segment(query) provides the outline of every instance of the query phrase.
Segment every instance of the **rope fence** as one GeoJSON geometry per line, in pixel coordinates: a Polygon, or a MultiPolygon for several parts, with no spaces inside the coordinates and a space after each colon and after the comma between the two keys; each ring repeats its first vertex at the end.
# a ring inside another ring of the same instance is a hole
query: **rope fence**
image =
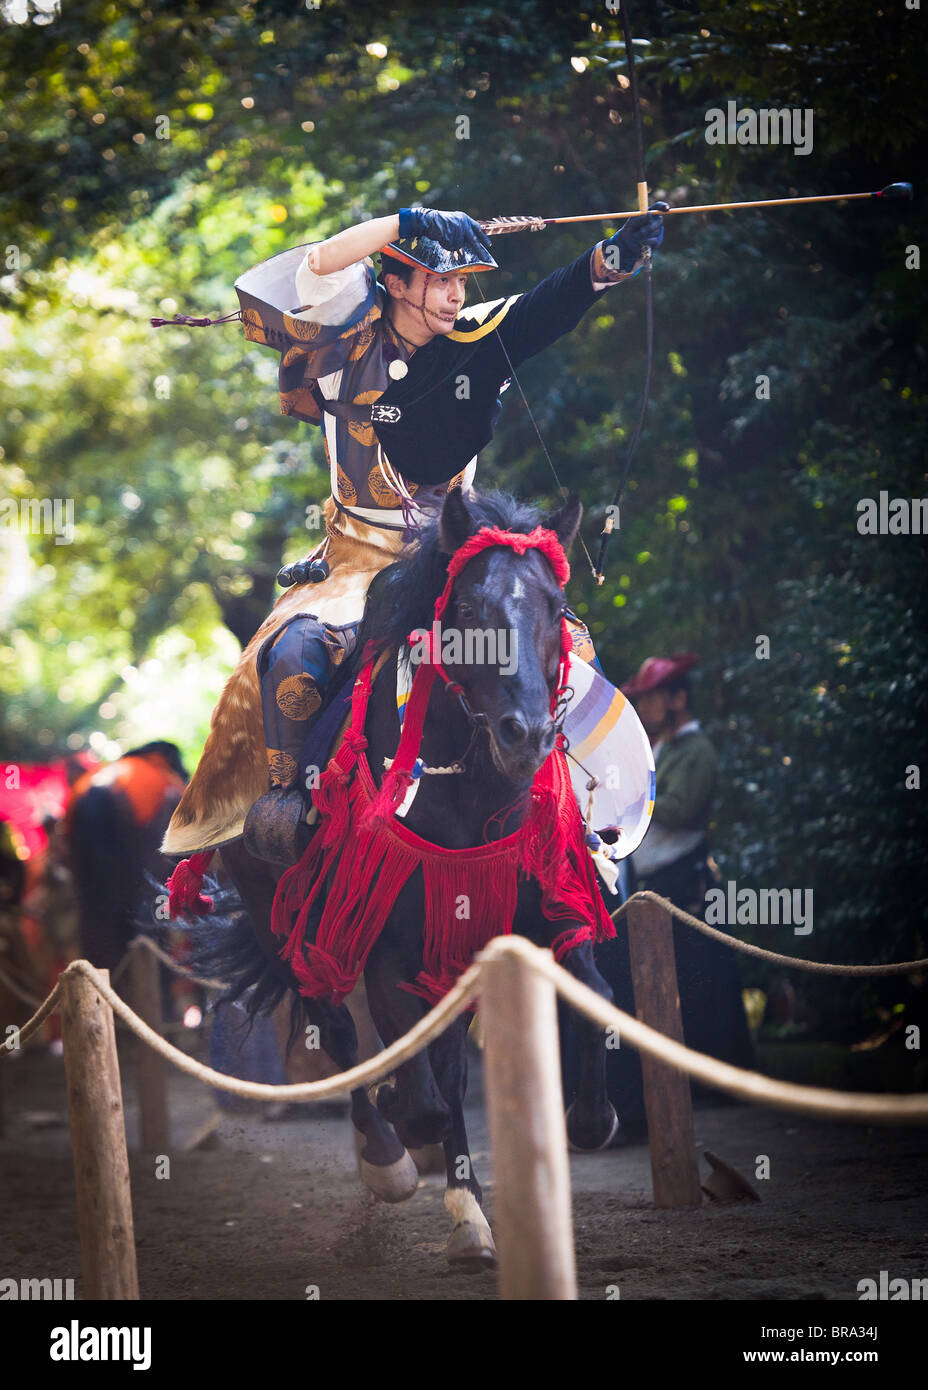
{"type": "Polygon", "coordinates": [[[11,1037],[0,1043],[0,1061],[8,1053],[13,1051],[31,1038],[59,1005],[61,989],[59,981],[31,1018],[17,1030],[17,1041],[15,1045],[11,1037]]]}
{"type": "Polygon", "coordinates": [[[13,995],[34,1009],[38,1007],[42,1002],[36,995],[20,986],[4,969],[0,967],[0,984],[7,988],[13,995]]]}
{"type": "Polygon", "coordinates": [[[714,940],[735,950],[788,967],[815,973],[862,977],[888,976],[928,970],[928,957],[912,961],[871,965],[850,965],[818,962],[770,951],[732,936],[713,927],[652,891],[642,891],[635,894],[610,915],[614,921],[625,915],[630,905],[636,902],[645,901],[657,904],[676,918],[714,940]]]}
{"type": "MultiPolygon", "coordinates": [[[[222,981],[201,977],[182,966],[148,937],[140,934],[133,939],[132,946],[146,949],[167,968],[180,977],[205,989],[225,989],[228,985],[222,981]]],[[[131,946],[111,973],[111,983],[115,985],[124,973],[132,958],[131,946]]]]}
{"type": "MultiPolygon", "coordinates": [[[[467,1008],[475,996],[480,967],[473,965],[436,1007],[399,1040],[369,1060],[333,1077],[306,1083],[274,1084],[245,1081],[214,1070],[169,1043],[150,1027],[113,989],[102,972],[85,959],[71,963],[62,974],[55,989],[36,1014],[20,1030],[20,1043],[30,1037],[58,1003],[62,980],[77,973],[86,977],[97,992],[138,1038],[179,1070],[208,1085],[243,1098],[260,1101],[307,1102],[336,1098],[347,1094],[355,1088],[380,1081],[434,1040],[467,1008]]],[[[8,1042],[0,1047],[0,1059],[10,1049],[8,1042]]]]}
{"type": "MultiPolygon", "coordinates": [[[[169,1043],[117,994],[112,986],[133,958],[133,950],[144,949],[175,973],[207,988],[226,989],[223,981],[202,978],[186,970],[146,936],[138,936],[109,978],[87,960],[74,961],[65,969],[53,991],[18,1032],[18,1045],[28,1041],[60,1003],[60,979],[76,971],[85,975],[114,1012],[140,1040],[176,1068],[212,1087],[256,1101],[312,1102],[345,1096],[354,1088],[379,1082],[435,1040],[479,995],[479,962],[488,957],[484,951],[448,994],[402,1038],[359,1066],[316,1082],[281,1084],[250,1082],[218,1072],[169,1043]]],[[[625,1038],[638,1050],[738,1099],[851,1121],[874,1123],[928,1123],[928,1095],[893,1097],[783,1083],[700,1054],[658,1032],[609,1003],[521,937],[500,937],[491,942],[486,951],[508,942],[511,951],[522,952],[525,965],[548,978],[561,998],[593,1021],[625,1038]],[[813,1097],[823,1097],[816,1107],[813,1097]]],[[[813,962],[764,950],[714,929],[655,893],[647,891],[636,893],[611,914],[616,921],[638,903],[649,903],[724,944],[785,965],[821,972],[856,975],[913,973],[928,968],[928,959],[867,967],[813,962]]],[[[0,1059],[12,1049],[8,1040],[0,1045],[0,1059]]]]}
{"type": "MultiPolygon", "coordinates": [[[[519,936],[495,938],[440,1003],[400,1039],[358,1066],[319,1081],[287,1084],[253,1083],[221,1073],[187,1054],[164,1039],[121,998],[99,970],[86,960],[73,961],[62,973],[58,984],[31,1019],[19,1031],[19,1045],[28,1040],[60,1003],[61,979],[77,973],[85,976],[113,1011],[143,1043],[179,1070],[209,1086],[255,1101],[313,1102],[345,1096],[358,1087],[376,1084],[435,1040],[479,995],[480,963],[504,948],[518,955],[525,965],[550,981],[558,994],[573,1008],[630,1043],[635,1049],[735,1098],[782,1109],[858,1123],[883,1124],[928,1124],[928,1095],[887,1096],[876,1093],[847,1092],[783,1082],[721,1062],[669,1038],[616,1007],[577,980],[547,953],[519,936]]],[[[12,1050],[8,1041],[0,1047],[0,1057],[12,1050]]]]}
{"type": "Polygon", "coordinates": [[[86,1298],[138,1298],[134,1244],[131,1240],[132,1216],[114,1021],[117,1017],[141,1040],[140,1083],[144,1065],[157,1096],[147,1144],[144,1085],[141,1106],[143,1148],[162,1149],[168,1143],[163,1075],[158,1058],[208,1086],[251,1100],[306,1103],[338,1097],[383,1080],[435,1040],[478,998],[482,1006],[491,1137],[498,1184],[501,1295],[505,1298],[576,1298],[576,1283],[564,1274],[565,1250],[573,1260],[565,1129],[556,1046],[556,996],[641,1053],[656,1207],[692,1206],[701,1202],[688,1077],[751,1103],[842,1122],[877,1125],[928,1125],[928,1095],[848,1092],[779,1081],[691,1050],[683,1043],[670,920],[673,916],[725,943],[791,966],[843,974],[890,974],[923,970],[928,960],[873,967],[830,966],[763,951],[713,929],[652,892],[635,894],[612,915],[627,916],[637,1018],[632,1017],[576,979],[546,951],[515,935],[492,940],[444,998],[407,1033],[373,1057],[338,1075],[311,1082],[278,1085],[247,1081],[218,1072],[175,1047],[159,1034],[158,963],[196,980],[147,938],[138,938],[131,949],[134,995],[148,1021],[115,992],[108,973],[81,959],[67,966],[51,993],[15,1035],[0,1043],[0,1060],[33,1037],[53,1010],[61,1009],[86,1298]],[[109,1193],[107,1223],[99,1219],[101,1183],[109,1193]]]}

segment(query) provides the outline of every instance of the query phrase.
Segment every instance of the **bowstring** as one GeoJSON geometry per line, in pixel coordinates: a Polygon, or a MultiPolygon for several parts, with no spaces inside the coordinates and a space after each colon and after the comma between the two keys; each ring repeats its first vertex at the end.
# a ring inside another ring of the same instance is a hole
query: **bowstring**
{"type": "MultiPolygon", "coordinates": [[[[536,434],[543,453],[553,476],[562,499],[569,495],[568,490],[562,482],[555,466],[518,375],[497,326],[494,332],[507,363],[511,378],[515,384],[536,434]]],[[[577,534],[580,544],[594,578],[596,577],[592,556],[581,534],[577,534]]],[[[478,278],[474,277],[481,300],[487,302],[478,278]]]]}
{"type": "Polygon", "coordinates": [[[653,293],[649,248],[648,253],[645,258],[646,272],[645,314],[646,320],[646,359],[645,376],[636,424],[628,450],[623,471],[607,512],[607,522],[603,532],[594,575],[598,583],[603,583],[603,566],[609,541],[613,533],[615,512],[624,492],[643,429],[649,400],[653,361],[653,293]]]}

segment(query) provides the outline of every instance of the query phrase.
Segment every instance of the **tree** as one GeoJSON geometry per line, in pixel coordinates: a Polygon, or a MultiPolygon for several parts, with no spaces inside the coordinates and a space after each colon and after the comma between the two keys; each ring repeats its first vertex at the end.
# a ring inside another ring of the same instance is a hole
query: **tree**
{"type": "MultiPolygon", "coordinates": [[[[16,747],[27,752],[105,727],[127,735],[141,695],[120,677],[167,643],[162,687],[176,687],[182,661],[202,660],[203,697],[181,732],[190,757],[203,737],[211,694],[234,648],[215,649],[225,623],[241,642],[267,610],[277,564],[309,549],[304,507],[324,500],[327,483],[319,433],[277,414],[274,354],[245,344],[235,327],[150,331],[149,315],[233,310],[235,276],[275,251],[415,200],[474,212],[564,214],[634,204],[633,115],[617,18],[599,5],[574,10],[531,0],[433,10],[426,6],[235,4],[219,17],[204,5],[89,0],[38,22],[2,26],[0,217],[7,273],[0,281],[1,491],[18,500],[74,499],[74,544],[45,533],[26,537],[33,568],[10,597],[0,690],[16,747]]],[[[862,204],[672,218],[655,264],[656,362],[646,425],[601,589],[576,557],[573,602],[590,624],[606,670],[618,681],[651,652],[688,647],[703,653],[701,707],[720,746],[726,783],[715,839],[727,873],[766,887],[814,878],[828,949],[862,957],[910,951],[927,890],[915,847],[924,823],[918,793],[899,792],[900,765],[924,764],[923,538],[861,536],[856,503],[883,490],[913,499],[925,488],[924,291],[910,249],[926,241],[916,206],[862,204]],[[757,635],[770,636],[771,660],[755,659],[757,635]]],[[[748,7],[642,1],[633,9],[651,192],[686,202],[861,190],[906,176],[920,147],[920,65],[909,12],[757,0],[748,7]],[[813,111],[814,158],[782,145],[707,144],[707,112],[728,104],[813,111]]],[[[586,543],[593,548],[638,408],[644,371],[641,281],[610,289],[574,334],[521,368],[479,479],[554,503],[558,491],[518,392],[521,384],[562,483],[584,497],[586,543]]],[[[498,239],[491,297],[524,289],[611,230],[606,223],[498,239]]]]}

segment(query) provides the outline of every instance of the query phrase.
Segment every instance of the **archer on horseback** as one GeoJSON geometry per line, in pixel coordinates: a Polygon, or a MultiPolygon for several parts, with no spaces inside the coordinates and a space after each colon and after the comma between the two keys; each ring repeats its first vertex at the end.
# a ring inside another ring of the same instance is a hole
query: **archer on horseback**
{"type": "MultiPolygon", "coordinates": [[[[176,855],[218,847],[244,833],[250,851],[277,864],[292,862],[300,852],[308,798],[300,784],[300,754],[335,668],[352,652],[369,584],[438,512],[452,487],[470,491],[479,451],[491,440],[501,409],[500,393],[519,364],[570,331],[609,286],[634,276],[663,238],[662,220],[656,212],[636,217],[527,292],[463,308],[467,275],[496,267],[484,229],[465,213],[414,208],[351,227],[324,242],[282,253],[245,274],[237,283],[245,337],[281,350],[279,381],[282,413],[322,426],[332,491],[325,505],[326,540],[301,562],[280,573],[289,587],[244,653],[216,708],[203,758],[165,837],[164,850],[176,855]],[[368,257],[381,252],[381,284],[368,257]]],[[[595,658],[588,632],[572,617],[574,650],[588,661],[595,658]]]]}

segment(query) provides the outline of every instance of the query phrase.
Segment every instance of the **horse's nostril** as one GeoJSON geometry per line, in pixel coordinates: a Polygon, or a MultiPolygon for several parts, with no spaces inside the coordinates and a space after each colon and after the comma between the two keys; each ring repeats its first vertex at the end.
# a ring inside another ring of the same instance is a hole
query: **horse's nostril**
{"type": "Polygon", "coordinates": [[[499,724],[499,733],[501,741],[512,748],[525,743],[528,735],[528,727],[519,716],[510,715],[502,718],[499,724]]]}

